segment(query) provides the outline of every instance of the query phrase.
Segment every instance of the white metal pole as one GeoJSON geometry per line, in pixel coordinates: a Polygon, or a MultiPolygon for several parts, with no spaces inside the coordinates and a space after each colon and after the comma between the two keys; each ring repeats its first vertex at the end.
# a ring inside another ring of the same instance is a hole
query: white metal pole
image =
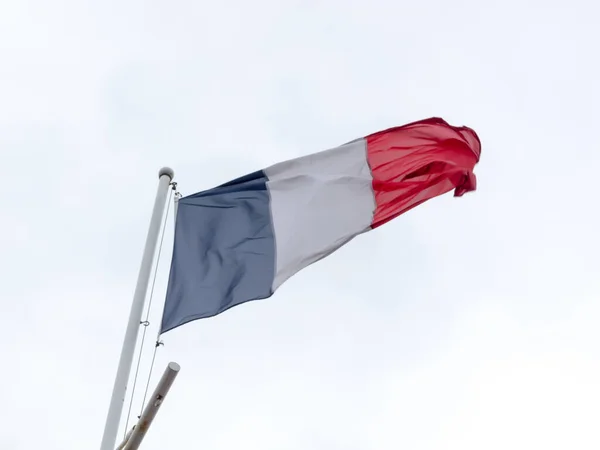
{"type": "Polygon", "coordinates": [[[133,429],[132,433],[122,450],[137,450],[145,436],[150,426],[172,385],[181,367],[176,362],[170,362],[167,367],[152,396],[149,400],[137,424],[133,429]]]}
{"type": "Polygon", "coordinates": [[[124,450],[125,446],[129,440],[132,434],[135,427],[135,425],[126,435],[123,441],[116,449],[117,450],[124,450]]]}
{"type": "Polygon", "coordinates": [[[137,339],[154,258],[169,186],[174,175],[173,169],[164,167],[159,172],[159,183],[142,259],[141,265],[131,307],[129,319],[127,326],[115,380],[100,450],[114,450],[120,422],[137,339]]]}

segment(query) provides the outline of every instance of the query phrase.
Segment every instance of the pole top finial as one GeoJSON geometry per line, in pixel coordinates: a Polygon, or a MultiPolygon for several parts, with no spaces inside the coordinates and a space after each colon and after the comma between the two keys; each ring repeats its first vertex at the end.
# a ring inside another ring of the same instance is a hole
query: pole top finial
{"type": "Polygon", "coordinates": [[[171,180],[174,178],[174,170],[168,167],[164,167],[159,170],[159,178],[163,176],[163,175],[167,175],[171,180]]]}

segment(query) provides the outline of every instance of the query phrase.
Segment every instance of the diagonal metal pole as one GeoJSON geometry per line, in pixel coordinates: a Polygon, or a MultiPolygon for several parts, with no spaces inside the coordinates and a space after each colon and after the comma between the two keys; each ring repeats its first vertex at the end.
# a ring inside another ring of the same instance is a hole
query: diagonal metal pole
{"type": "Polygon", "coordinates": [[[112,394],[100,450],[114,450],[122,412],[136,344],[151,273],[152,266],[156,248],[169,187],[174,175],[173,169],[163,167],[159,172],[159,183],[139,273],[131,308],[112,394]]]}
{"type": "Polygon", "coordinates": [[[137,450],[145,436],[157,413],[172,385],[176,377],[180,370],[180,366],[174,362],[170,362],[167,367],[152,396],[149,400],[137,424],[128,435],[125,441],[119,447],[119,449],[128,450],[137,450]]]}

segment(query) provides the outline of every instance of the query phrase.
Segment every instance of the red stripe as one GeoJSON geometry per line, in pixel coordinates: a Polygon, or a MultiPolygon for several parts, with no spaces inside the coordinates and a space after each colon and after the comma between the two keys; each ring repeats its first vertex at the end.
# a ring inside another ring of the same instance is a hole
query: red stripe
{"type": "Polygon", "coordinates": [[[431,118],[376,133],[366,137],[368,161],[373,177],[373,187],[376,205],[372,228],[377,227],[387,222],[426,201],[454,189],[454,196],[461,196],[465,193],[476,189],[476,178],[473,170],[480,157],[481,149],[480,141],[476,133],[468,127],[453,127],[440,118],[431,118]]]}

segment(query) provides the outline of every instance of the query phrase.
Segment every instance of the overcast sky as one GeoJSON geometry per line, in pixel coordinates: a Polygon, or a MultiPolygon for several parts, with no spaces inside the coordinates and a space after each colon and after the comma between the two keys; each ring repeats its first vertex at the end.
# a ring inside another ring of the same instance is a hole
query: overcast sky
{"type": "MultiPolygon", "coordinates": [[[[214,318],[193,322],[166,334],[158,353],[150,390],[170,360],[183,367],[142,448],[149,450],[171,448],[213,450],[361,450],[600,449],[600,214],[598,210],[600,67],[598,56],[600,7],[591,0],[549,1],[277,1],[4,1],[0,3],[0,159],[2,170],[0,241],[2,344],[0,449],[99,449],[103,428],[161,166],[173,166],[181,193],[187,195],[289,158],[323,150],[385,128],[433,116],[476,129],[483,143],[477,191],[458,199],[446,194],[359,238],[286,282],[271,299],[242,305],[214,318]]],[[[150,316],[149,345],[144,351],[133,416],[138,414],[165,292],[174,221],[170,210],[150,316]]]]}

